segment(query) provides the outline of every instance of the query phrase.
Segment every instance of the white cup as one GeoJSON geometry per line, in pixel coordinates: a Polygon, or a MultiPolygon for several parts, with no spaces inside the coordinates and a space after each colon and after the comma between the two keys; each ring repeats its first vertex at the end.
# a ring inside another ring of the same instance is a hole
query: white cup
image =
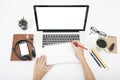
{"type": "Polygon", "coordinates": [[[96,41],[96,50],[98,51],[105,50],[105,52],[108,52],[108,47],[107,49],[108,43],[106,37],[99,37],[96,41]]]}

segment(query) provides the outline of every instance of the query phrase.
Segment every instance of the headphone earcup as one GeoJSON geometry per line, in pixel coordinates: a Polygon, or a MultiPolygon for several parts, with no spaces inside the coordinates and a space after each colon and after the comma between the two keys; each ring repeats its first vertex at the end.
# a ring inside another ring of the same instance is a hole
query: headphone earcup
{"type": "Polygon", "coordinates": [[[28,60],[32,60],[31,56],[30,55],[26,55],[22,56],[18,54],[20,54],[22,53],[18,53],[16,50],[16,46],[20,43],[24,41],[28,42],[33,48],[32,53],[32,57],[36,57],[36,54],[34,46],[32,42],[28,40],[21,40],[17,42],[16,42],[15,46],[14,44],[13,50],[16,56],[20,59],[25,61],[28,60]]]}
{"type": "Polygon", "coordinates": [[[31,60],[30,56],[29,55],[25,55],[21,57],[23,61],[24,60],[31,60]]]}
{"type": "Polygon", "coordinates": [[[35,57],[36,57],[36,53],[35,50],[32,50],[32,56],[35,57]]]}

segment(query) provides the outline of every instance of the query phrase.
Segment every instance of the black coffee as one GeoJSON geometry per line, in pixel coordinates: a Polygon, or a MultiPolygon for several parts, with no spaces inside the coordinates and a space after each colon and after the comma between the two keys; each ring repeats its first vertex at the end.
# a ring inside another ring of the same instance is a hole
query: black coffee
{"type": "Polygon", "coordinates": [[[98,40],[97,41],[97,45],[102,48],[104,48],[108,45],[107,44],[104,40],[100,39],[98,40]]]}

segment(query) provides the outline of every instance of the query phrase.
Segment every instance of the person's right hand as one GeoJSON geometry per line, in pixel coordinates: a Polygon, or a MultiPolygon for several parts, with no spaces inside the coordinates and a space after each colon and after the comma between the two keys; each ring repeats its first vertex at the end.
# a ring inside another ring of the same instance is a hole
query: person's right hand
{"type": "Polygon", "coordinates": [[[73,40],[72,45],[75,51],[75,53],[78,58],[81,62],[83,69],[85,77],[85,80],[95,80],[95,79],[94,75],[89,67],[89,66],[86,61],[84,55],[84,49],[78,46],[79,43],[79,45],[84,47],[85,46],[78,41],[74,41],[73,40]]]}
{"type": "Polygon", "coordinates": [[[84,49],[80,47],[75,45],[74,43],[78,43],[79,45],[84,46],[83,44],[82,44],[78,41],[72,41],[72,46],[74,49],[76,55],[79,59],[84,58],[84,49]]]}

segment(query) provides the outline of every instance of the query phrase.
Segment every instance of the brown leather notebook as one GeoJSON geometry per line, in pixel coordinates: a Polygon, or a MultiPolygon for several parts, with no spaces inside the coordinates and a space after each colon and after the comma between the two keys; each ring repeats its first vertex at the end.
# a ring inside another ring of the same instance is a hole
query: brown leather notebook
{"type": "MultiPolygon", "coordinates": [[[[17,46],[16,43],[19,41],[23,40],[27,40],[31,42],[33,45],[33,41],[34,37],[33,34],[14,34],[13,36],[13,40],[11,52],[11,61],[21,61],[20,57],[19,59],[18,56],[17,57],[13,49],[14,48],[15,48],[18,55],[22,55],[20,53],[20,49],[17,43],[17,46]],[[16,47],[14,46],[16,45],[16,47]]],[[[29,55],[32,60],[32,48],[33,48],[30,43],[26,43],[28,44],[29,54],[29,55]]]]}

